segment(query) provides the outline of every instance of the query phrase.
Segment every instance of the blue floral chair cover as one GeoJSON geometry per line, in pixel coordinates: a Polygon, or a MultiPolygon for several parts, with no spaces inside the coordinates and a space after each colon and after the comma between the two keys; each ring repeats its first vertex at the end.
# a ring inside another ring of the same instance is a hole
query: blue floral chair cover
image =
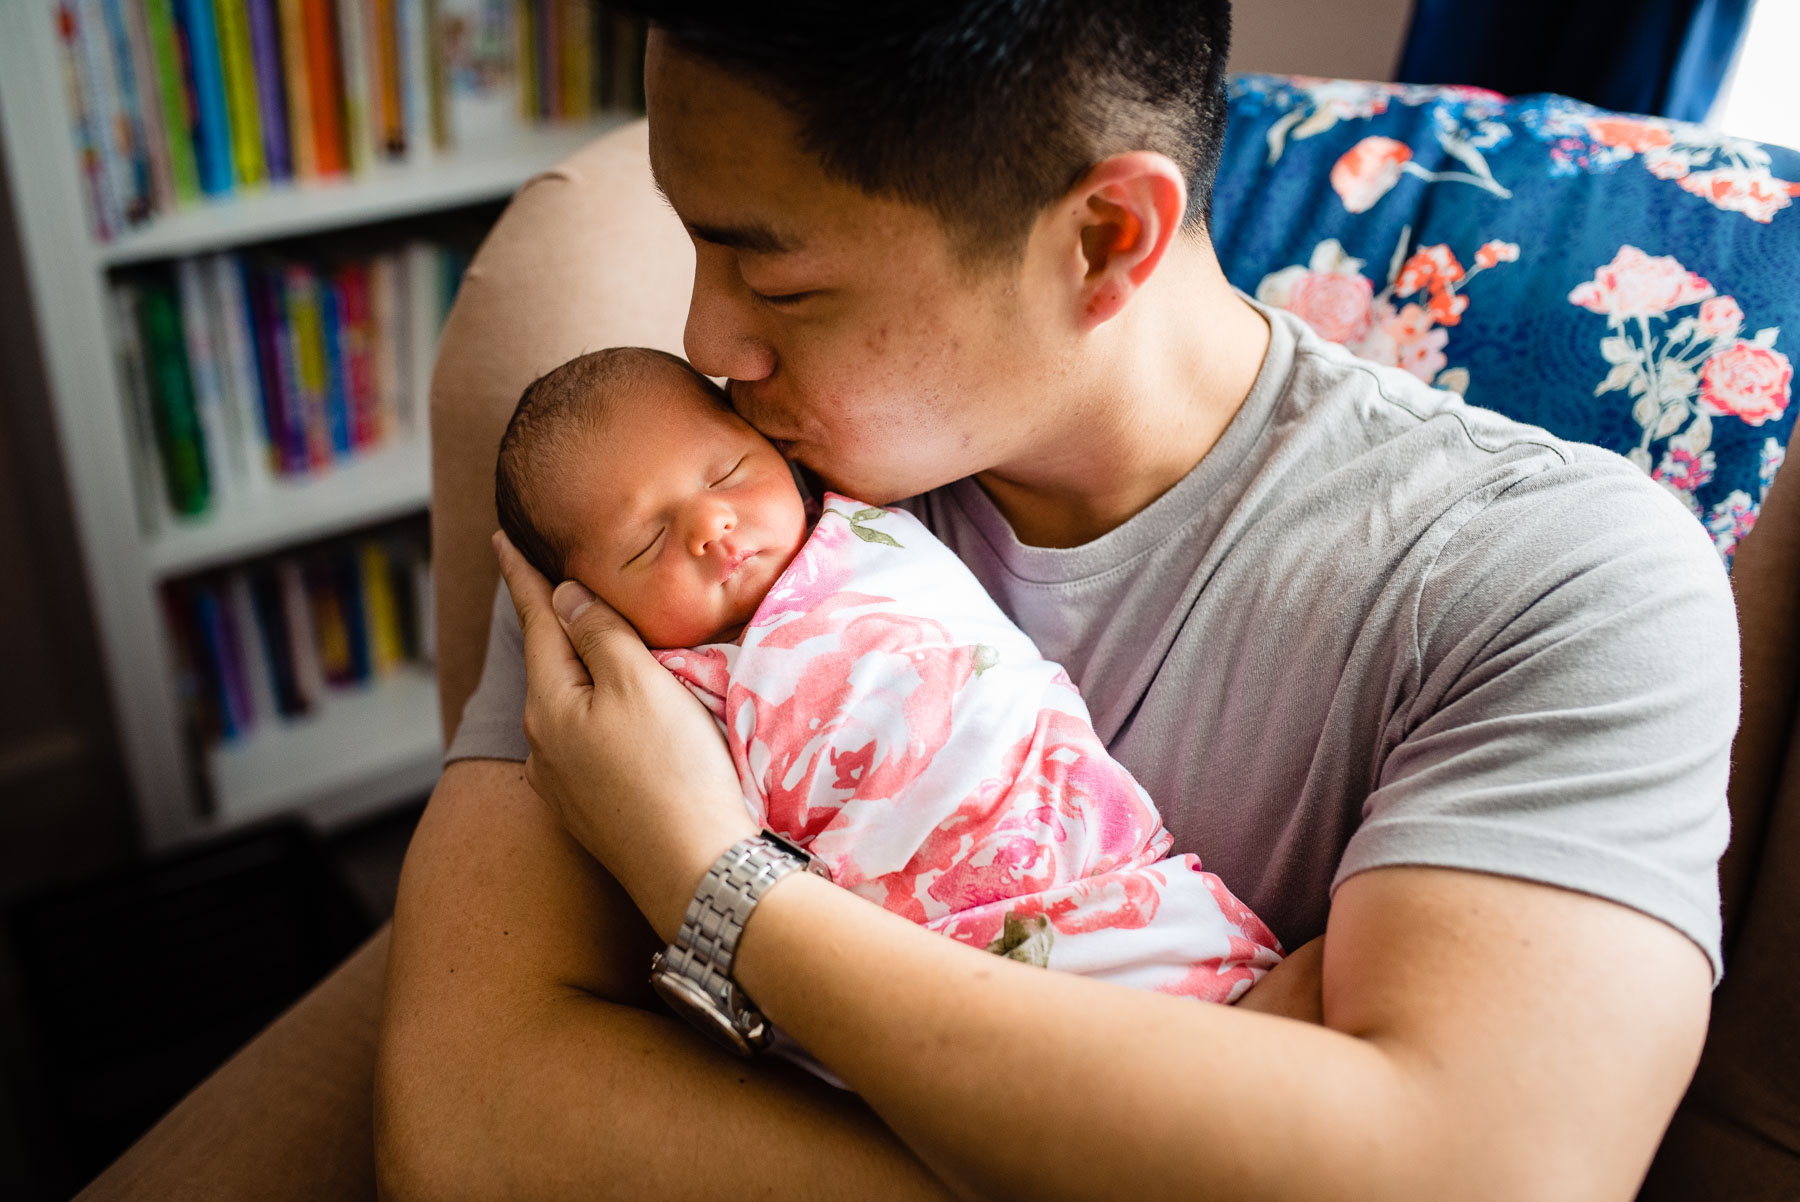
{"type": "Polygon", "coordinates": [[[1707,527],[1726,562],[1753,522],[1782,459],[1794,421],[1792,361],[1800,323],[1800,155],[1675,121],[1610,113],[1554,94],[1507,98],[1481,89],[1245,75],[1231,85],[1230,124],[1215,195],[1214,241],[1227,275],[1242,290],[1302,316],[1326,338],[1560,436],[1612,448],[1670,490],[1707,527]]]}

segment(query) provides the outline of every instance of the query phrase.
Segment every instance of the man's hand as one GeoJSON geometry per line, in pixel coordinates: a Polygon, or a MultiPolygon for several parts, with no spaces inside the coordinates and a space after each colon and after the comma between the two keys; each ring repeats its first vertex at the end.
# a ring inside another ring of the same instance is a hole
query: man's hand
{"type": "Polygon", "coordinates": [[[674,939],[686,906],[709,865],[733,843],[755,832],[724,742],[707,710],[650,654],[629,623],[575,582],[563,582],[556,590],[498,533],[494,545],[522,628],[528,687],[523,726],[531,749],[526,779],[566,828],[625,889],[661,937],[674,939]]]}

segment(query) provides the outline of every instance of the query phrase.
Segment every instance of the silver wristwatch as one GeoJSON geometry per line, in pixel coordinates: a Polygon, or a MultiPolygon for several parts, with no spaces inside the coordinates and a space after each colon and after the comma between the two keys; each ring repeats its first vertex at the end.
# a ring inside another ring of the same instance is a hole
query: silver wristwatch
{"type": "Polygon", "coordinates": [[[792,872],[804,870],[829,878],[829,871],[807,851],[766,829],[758,835],[743,839],[722,854],[705,875],[686,911],[676,940],[652,959],[650,983],[674,1011],[731,1052],[747,1058],[764,1049],[772,1038],[769,1024],[730,977],[736,948],[752,908],[769,887],[792,872]]]}

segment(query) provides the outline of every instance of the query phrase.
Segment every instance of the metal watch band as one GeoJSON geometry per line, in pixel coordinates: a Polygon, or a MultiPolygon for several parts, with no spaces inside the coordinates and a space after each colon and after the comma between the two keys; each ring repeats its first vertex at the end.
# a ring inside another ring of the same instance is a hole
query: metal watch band
{"type": "Polygon", "coordinates": [[[751,910],[770,886],[793,872],[805,870],[828,876],[828,871],[806,852],[770,831],[739,841],[719,857],[704,876],[685,913],[677,938],[659,957],[660,969],[683,977],[707,995],[721,1017],[726,1018],[755,1044],[760,1044],[762,1020],[730,978],[736,950],[751,910]]]}

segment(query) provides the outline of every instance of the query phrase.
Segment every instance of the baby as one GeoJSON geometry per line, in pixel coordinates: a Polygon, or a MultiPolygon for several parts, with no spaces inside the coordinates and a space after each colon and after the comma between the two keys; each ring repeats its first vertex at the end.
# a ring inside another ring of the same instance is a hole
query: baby
{"type": "Polygon", "coordinates": [[[1168,857],[1171,841],[1150,798],[1101,745],[1075,687],[996,606],[965,566],[909,514],[831,494],[811,513],[782,454],[734,413],[724,393],[679,358],[655,350],[618,348],[581,355],[527,387],[500,445],[495,492],[501,525],[516,547],[552,582],[575,578],[618,611],[720,722],[753,819],[819,856],[838,884],[946,936],[1019,960],[1194,998],[1232,1002],[1280,959],[1278,941],[1193,855],[1168,857]]]}

